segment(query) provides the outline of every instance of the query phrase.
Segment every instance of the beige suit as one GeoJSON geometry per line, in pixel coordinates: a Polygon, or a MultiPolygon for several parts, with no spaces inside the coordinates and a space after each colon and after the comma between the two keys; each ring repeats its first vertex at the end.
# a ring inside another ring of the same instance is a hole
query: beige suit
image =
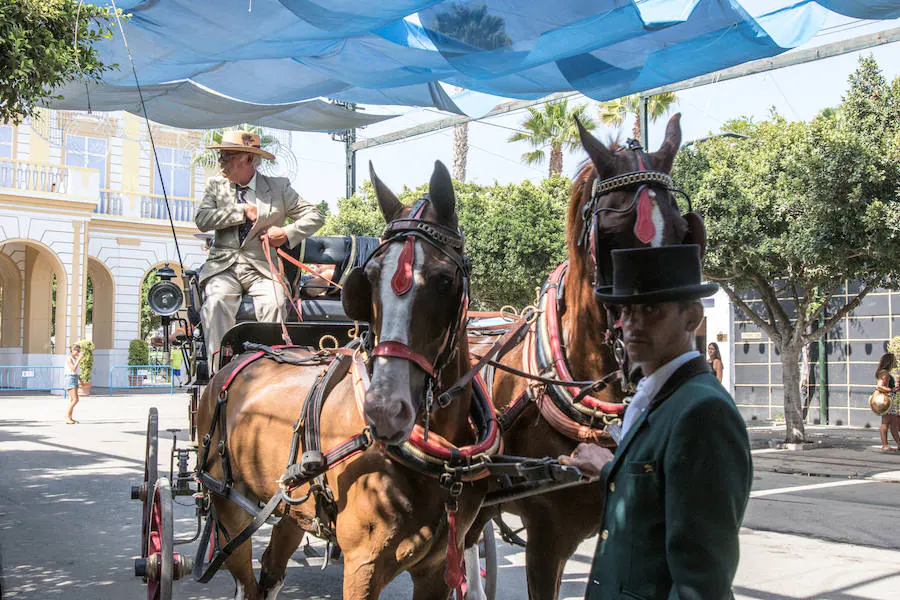
{"type": "MultiPolygon", "coordinates": [[[[324,221],[323,216],[315,207],[301,199],[291,187],[288,178],[266,176],[257,172],[255,195],[258,212],[258,218],[243,243],[239,243],[239,227],[244,221],[243,205],[237,201],[236,186],[223,177],[215,176],[208,180],[204,196],[195,216],[195,223],[202,232],[215,231],[215,237],[208,258],[198,276],[206,294],[201,315],[209,357],[219,350],[221,340],[227,330],[234,325],[242,293],[246,291],[253,296],[257,321],[271,321],[282,320],[285,297],[283,289],[272,280],[260,237],[271,226],[284,227],[290,247],[294,247],[321,227],[324,221]],[[286,218],[294,220],[291,224],[285,225],[286,218]]],[[[275,263],[275,248],[271,258],[275,263]]]]}

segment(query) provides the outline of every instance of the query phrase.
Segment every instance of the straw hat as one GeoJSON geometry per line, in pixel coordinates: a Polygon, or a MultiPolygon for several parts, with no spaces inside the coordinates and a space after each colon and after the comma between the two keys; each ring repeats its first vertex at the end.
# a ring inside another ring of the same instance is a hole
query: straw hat
{"type": "Polygon", "coordinates": [[[275,156],[261,148],[260,139],[259,135],[248,131],[234,130],[223,132],[221,142],[218,144],[205,146],[208,149],[237,151],[242,152],[246,152],[260,155],[270,160],[274,160],[275,156]]]}

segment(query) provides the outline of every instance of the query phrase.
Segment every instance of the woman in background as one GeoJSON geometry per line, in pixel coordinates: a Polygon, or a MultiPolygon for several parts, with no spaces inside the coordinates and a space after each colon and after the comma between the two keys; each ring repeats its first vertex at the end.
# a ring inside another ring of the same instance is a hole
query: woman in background
{"type": "Polygon", "coordinates": [[[70,347],[70,354],[66,358],[64,374],[64,388],[70,401],[66,417],[66,424],[75,424],[79,422],[73,419],[73,410],[75,406],[79,401],[78,387],[78,383],[80,368],[80,363],[83,357],[80,346],[76,344],[70,347]]]}
{"type": "Polygon", "coordinates": [[[708,355],[707,362],[711,370],[712,370],[719,382],[721,382],[723,378],[723,363],[717,343],[713,342],[708,344],[708,355]]]}
{"type": "Polygon", "coordinates": [[[898,390],[892,372],[896,366],[896,359],[893,353],[885,353],[880,359],[875,373],[876,383],[876,390],[889,395],[891,399],[891,405],[887,414],[883,415],[880,430],[882,445],[882,451],[895,451],[900,449],[900,433],[898,433],[898,423],[900,423],[900,410],[898,406],[896,394],[898,390]],[[889,445],[887,435],[889,428],[894,441],[898,444],[898,448],[893,448],[889,445]]]}

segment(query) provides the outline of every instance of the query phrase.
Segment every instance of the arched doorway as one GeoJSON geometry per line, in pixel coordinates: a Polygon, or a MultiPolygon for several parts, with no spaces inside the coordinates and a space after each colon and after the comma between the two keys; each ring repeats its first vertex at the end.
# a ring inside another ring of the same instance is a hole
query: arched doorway
{"type": "Polygon", "coordinates": [[[0,348],[19,348],[21,344],[22,306],[22,275],[18,266],[8,254],[0,252],[0,348]]]}
{"type": "MultiPolygon", "coordinates": [[[[65,267],[55,252],[42,243],[32,240],[7,240],[0,245],[4,255],[5,271],[9,270],[10,262],[21,277],[20,293],[22,301],[21,321],[16,316],[15,301],[11,301],[3,316],[12,321],[19,321],[21,336],[16,335],[14,325],[9,324],[10,338],[21,339],[22,354],[65,354],[69,342],[67,329],[68,301],[68,278],[65,267]]],[[[3,342],[3,347],[14,347],[3,342]]],[[[10,290],[16,287],[10,282],[10,290]]]]}
{"type": "Polygon", "coordinates": [[[88,257],[87,276],[89,281],[88,285],[93,301],[92,307],[85,311],[85,325],[91,325],[91,337],[96,349],[114,349],[114,283],[112,274],[102,262],[92,257],[88,257]]]}

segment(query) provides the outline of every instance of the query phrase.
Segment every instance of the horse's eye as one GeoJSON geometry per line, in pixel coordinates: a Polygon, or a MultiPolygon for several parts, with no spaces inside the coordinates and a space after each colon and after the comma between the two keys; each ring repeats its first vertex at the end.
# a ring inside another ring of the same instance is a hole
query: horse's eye
{"type": "Polygon", "coordinates": [[[440,275],[437,279],[437,283],[436,288],[439,293],[446,293],[450,291],[452,287],[453,283],[453,278],[447,275],[440,275]]]}

